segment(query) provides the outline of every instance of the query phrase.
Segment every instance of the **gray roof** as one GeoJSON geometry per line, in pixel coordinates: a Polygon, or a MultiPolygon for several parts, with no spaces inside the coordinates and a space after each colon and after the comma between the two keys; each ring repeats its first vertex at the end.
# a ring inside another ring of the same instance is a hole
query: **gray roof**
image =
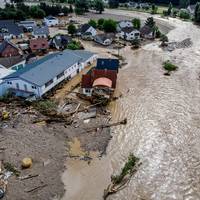
{"type": "Polygon", "coordinates": [[[0,32],[1,35],[8,35],[8,33],[14,35],[17,36],[21,35],[23,32],[23,28],[19,26],[16,24],[15,24],[14,20],[0,20],[0,32]],[[7,32],[9,33],[1,32],[1,30],[4,30],[2,29],[6,29],[9,31],[7,32]]]}
{"type": "Polygon", "coordinates": [[[70,50],[65,50],[65,51],[48,55],[39,60],[38,60],[33,63],[27,65],[22,69],[4,78],[5,79],[16,78],[20,78],[27,81],[39,86],[42,86],[49,81],[73,65],[78,62],[83,62],[87,60],[92,56],[95,55],[92,53],[87,51],[79,50],[74,51],[70,50]]]}
{"type": "Polygon", "coordinates": [[[33,35],[47,35],[48,37],[49,34],[49,30],[48,26],[34,26],[33,29],[33,35]]]}
{"type": "Polygon", "coordinates": [[[6,68],[8,68],[12,67],[12,66],[17,64],[27,59],[25,57],[20,55],[20,56],[5,57],[0,58],[0,65],[2,65],[6,68]]]}

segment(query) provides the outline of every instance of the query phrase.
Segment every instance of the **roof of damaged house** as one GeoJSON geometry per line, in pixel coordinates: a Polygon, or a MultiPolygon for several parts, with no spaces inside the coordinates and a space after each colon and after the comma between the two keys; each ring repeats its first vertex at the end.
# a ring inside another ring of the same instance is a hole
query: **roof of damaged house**
{"type": "Polygon", "coordinates": [[[78,30],[77,32],[84,33],[91,27],[89,24],[83,24],[78,30]]]}
{"type": "Polygon", "coordinates": [[[91,53],[92,52],[66,50],[65,51],[52,54],[50,54],[32,63],[27,65],[22,69],[21,69],[14,73],[4,78],[6,79],[19,78],[27,81],[39,86],[42,86],[49,81],[54,78],[59,74],[78,62],[82,62],[86,59],[87,60],[92,56],[95,54],[91,53]]]}
{"type": "Polygon", "coordinates": [[[116,70],[118,73],[119,64],[119,60],[117,59],[106,59],[100,58],[96,60],[98,61],[97,62],[96,69],[101,69],[116,70]]]}
{"type": "Polygon", "coordinates": [[[44,25],[46,26],[34,26],[33,29],[33,35],[47,35],[48,37],[49,33],[49,29],[48,26],[44,25]]]}
{"type": "Polygon", "coordinates": [[[115,34],[110,33],[112,34],[108,34],[102,33],[104,34],[99,34],[94,37],[97,38],[103,42],[108,39],[113,39],[115,36],[115,34]]]}
{"type": "Polygon", "coordinates": [[[30,40],[30,46],[31,50],[34,50],[47,49],[49,48],[48,40],[45,38],[36,38],[38,39],[34,39],[30,40]]]}
{"type": "Polygon", "coordinates": [[[0,65],[4,66],[5,68],[9,68],[21,62],[26,60],[27,59],[23,56],[19,55],[20,56],[5,57],[0,58],[0,65]]]}
{"type": "Polygon", "coordinates": [[[0,45],[0,54],[8,47],[6,46],[11,46],[19,51],[20,54],[20,49],[13,43],[8,40],[3,40],[2,44],[1,42],[0,45]]]}
{"type": "MultiPolygon", "coordinates": [[[[82,78],[81,87],[84,88],[92,88],[93,84],[96,79],[102,78],[106,78],[110,80],[111,80],[111,87],[114,88],[116,87],[117,73],[117,71],[113,70],[94,69],[90,71],[90,73],[83,75],[82,78]]],[[[102,81],[106,79],[99,79],[101,80],[97,82],[97,84],[101,83],[106,85],[109,86],[110,86],[108,82],[109,81],[104,81],[106,82],[102,81]]]]}
{"type": "Polygon", "coordinates": [[[95,79],[92,86],[95,87],[102,86],[111,88],[112,86],[112,80],[109,79],[104,77],[99,78],[95,79]]]}
{"type": "Polygon", "coordinates": [[[145,25],[140,29],[140,33],[143,35],[147,35],[151,33],[152,33],[153,29],[152,31],[152,28],[146,25],[145,25]]]}
{"type": "Polygon", "coordinates": [[[130,34],[128,33],[130,33],[134,31],[135,32],[140,32],[138,30],[133,28],[134,27],[125,27],[121,29],[122,32],[130,34]]]}
{"type": "Polygon", "coordinates": [[[51,39],[51,44],[50,42],[51,46],[54,42],[58,47],[62,47],[68,45],[68,42],[69,44],[72,40],[72,39],[69,35],[63,34],[59,34],[55,36],[51,39]]]}
{"type": "Polygon", "coordinates": [[[17,36],[21,35],[22,33],[23,35],[23,28],[17,25],[14,21],[15,20],[0,20],[0,35],[11,34],[17,36]],[[7,32],[5,32],[5,29],[7,29],[7,32]]]}

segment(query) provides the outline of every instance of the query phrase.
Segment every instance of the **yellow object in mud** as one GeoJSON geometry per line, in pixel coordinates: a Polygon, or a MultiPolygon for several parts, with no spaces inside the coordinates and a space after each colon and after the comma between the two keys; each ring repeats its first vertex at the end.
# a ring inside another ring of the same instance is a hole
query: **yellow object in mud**
{"type": "Polygon", "coordinates": [[[5,120],[9,119],[9,112],[3,111],[2,115],[2,119],[5,120]]]}
{"type": "Polygon", "coordinates": [[[28,158],[24,158],[22,161],[22,167],[25,168],[30,168],[32,165],[32,159],[27,157],[28,158]]]}

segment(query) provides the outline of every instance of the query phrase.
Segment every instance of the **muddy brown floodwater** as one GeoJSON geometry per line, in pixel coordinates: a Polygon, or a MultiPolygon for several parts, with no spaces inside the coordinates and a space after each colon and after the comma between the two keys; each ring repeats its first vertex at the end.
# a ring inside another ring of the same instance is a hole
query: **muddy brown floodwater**
{"type": "MultiPolygon", "coordinates": [[[[128,157],[129,153],[133,153],[141,159],[142,164],[126,188],[108,198],[110,200],[150,200],[200,200],[200,82],[199,78],[200,68],[200,30],[195,26],[190,23],[181,21],[176,19],[162,20],[176,28],[168,34],[170,40],[182,40],[190,36],[193,42],[193,47],[186,49],[180,49],[173,52],[165,52],[158,48],[158,43],[149,44],[136,51],[132,51],[129,46],[121,50],[121,54],[125,56],[128,64],[120,70],[118,82],[118,89],[123,95],[112,108],[113,114],[113,120],[118,120],[127,117],[129,123],[125,126],[119,126],[112,129],[113,138],[110,143],[107,150],[107,155],[100,160],[96,159],[89,165],[81,161],[69,161],[67,164],[68,169],[63,176],[63,180],[66,186],[66,193],[62,200],[102,200],[103,190],[109,183],[111,173],[118,173],[128,157]],[[163,76],[162,62],[168,59],[172,60],[180,68],[169,76],[163,76]]],[[[100,53],[100,49],[95,50],[100,53]]]]}

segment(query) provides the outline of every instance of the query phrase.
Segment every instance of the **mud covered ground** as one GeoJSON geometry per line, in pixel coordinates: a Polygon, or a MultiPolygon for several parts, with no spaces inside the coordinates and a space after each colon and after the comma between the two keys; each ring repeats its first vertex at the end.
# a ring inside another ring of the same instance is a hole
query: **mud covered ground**
{"type": "MultiPolygon", "coordinates": [[[[64,165],[67,157],[71,156],[69,152],[69,142],[74,140],[76,137],[81,143],[81,147],[84,152],[93,151],[98,151],[104,153],[107,145],[110,138],[109,129],[105,129],[100,132],[87,132],[88,127],[92,127],[109,122],[104,120],[108,117],[99,114],[96,118],[90,119],[85,123],[77,118],[72,124],[68,126],[62,123],[57,123],[45,124],[45,122],[33,124],[33,121],[45,116],[42,115],[32,108],[28,107],[22,107],[14,105],[14,103],[8,104],[0,103],[0,109],[10,113],[10,119],[4,121],[0,121],[0,147],[6,149],[0,152],[1,159],[4,163],[8,162],[17,169],[20,173],[19,177],[23,177],[27,175],[38,175],[40,176],[25,180],[21,180],[17,177],[13,175],[8,180],[7,191],[4,199],[13,200],[24,200],[31,199],[29,200],[60,199],[64,193],[64,187],[61,179],[61,175],[64,169],[64,165]],[[28,169],[21,169],[21,160],[26,157],[31,157],[33,161],[32,167],[28,169]],[[27,191],[43,185],[47,185],[44,187],[31,192],[27,192],[27,191]]],[[[75,157],[79,160],[79,155],[75,157]]]]}

